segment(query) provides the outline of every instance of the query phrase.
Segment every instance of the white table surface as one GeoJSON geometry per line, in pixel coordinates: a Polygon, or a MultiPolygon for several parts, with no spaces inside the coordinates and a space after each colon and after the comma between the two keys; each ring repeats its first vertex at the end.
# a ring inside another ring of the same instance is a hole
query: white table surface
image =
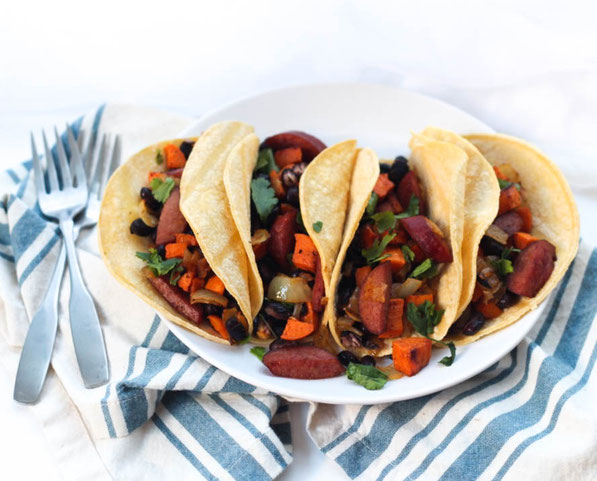
{"type": "MultiPolygon", "coordinates": [[[[430,94],[461,107],[501,131],[522,137],[540,146],[560,165],[572,186],[581,212],[581,232],[585,239],[597,239],[597,224],[594,213],[597,203],[597,32],[593,26],[597,17],[596,2],[511,1],[481,2],[314,1],[122,2],[111,0],[97,3],[16,1],[0,6],[0,166],[1,170],[28,157],[28,131],[69,121],[101,103],[112,101],[145,104],[193,116],[250,93],[292,84],[338,81],[368,81],[403,87],[430,94]]],[[[0,454],[2,479],[63,480],[41,429],[27,408],[12,401],[13,372],[0,364],[0,454]]],[[[280,477],[285,480],[347,479],[343,472],[319,453],[305,431],[306,405],[294,405],[291,410],[295,463],[280,477]]]]}

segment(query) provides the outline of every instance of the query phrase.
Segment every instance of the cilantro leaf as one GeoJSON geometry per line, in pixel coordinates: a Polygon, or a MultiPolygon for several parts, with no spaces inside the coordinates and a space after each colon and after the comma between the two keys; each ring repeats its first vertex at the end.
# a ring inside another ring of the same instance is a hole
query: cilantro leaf
{"type": "Polygon", "coordinates": [[[513,185],[514,185],[517,190],[520,191],[522,186],[518,183],[516,183],[502,179],[498,179],[500,190],[503,190],[508,188],[513,185]]]}
{"type": "Polygon", "coordinates": [[[437,310],[434,304],[427,300],[419,306],[411,302],[408,303],[407,308],[407,318],[417,332],[426,337],[433,332],[434,328],[441,320],[445,310],[437,310]]]}
{"type": "Polygon", "coordinates": [[[157,177],[151,180],[150,185],[154,198],[160,202],[165,203],[172,191],[176,184],[173,178],[168,177],[164,180],[157,177]]]}
{"type": "Polygon", "coordinates": [[[265,348],[261,346],[254,346],[256,347],[251,348],[250,352],[254,355],[261,361],[263,361],[263,358],[266,353],[265,350],[265,348]]]}
{"type": "Polygon", "coordinates": [[[372,215],[371,217],[374,221],[376,225],[378,232],[384,232],[395,228],[396,223],[396,219],[394,215],[391,211],[383,211],[372,215]]]}
{"type": "Polygon", "coordinates": [[[177,285],[178,281],[180,278],[184,269],[181,265],[177,265],[170,273],[170,278],[169,283],[172,285],[177,285]]]}
{"type": "Polygon", "coordinates": [[[429,278],[437,275],[438,271],[438,267],[430,258],[426,259],[413,270],[411,276],[418,279],[429,278]]]}
{"type": "Polygon", "coordinates": [[[438,362],[446,366],[451,366],[455,360],[456,354],[456,349],[453,342],[445,342],[428,337],[433,331],[435,327],[441,320],[445,311],[436,309],[434,304],[428,301],[426,301],[418,307],[413,303],[408,303],[407,308],[407,318],[417,332],[433,342],[439,343],[449,348],[451,354],[443,358],[438,362]]]}
{"type": "Polygon", "coordinates": [[[366,214],[370,216],[375,212],[375,208],[376,208],[379,198],[377,194],[373,192],[370,197],[366,208],[366,214]]]}
{"type": "Polygon", "coordinates": [[[259,151],[255,171],[264,173],[269,174],[270,170],[279,171],[279,168],[275,162],[275,160],[272,149],[268,148],[259,151]]]}
{"type": "Polygon", "coordinates": [[[350,362],[346,371],[346,374],[349,379],[369,390],[377,390],[383,388],[387,381],[388,377],[386,374],[373,366],[358,364],[350,362]]]}
{"type": "Polygon", "coordinates": [[[497,274],[503,277],[513,272],[513,267],[512,262],[510,259],[511,254],[515,252],[520,252],[520,250],[515,248],[506,248],[502,251],[501,258],[498,260],[491,262],[492,267],[493,267],[497,274]]]}
{"type": "Polygon", "coordinates": [[[396,219],[400,219],[414,216],[419,215],[420,203],[419,198],[413,195],[411,195],[408,208],[403,212],[397,215],[396,214],[396,219]]]}
{"type": "Polygon", "coordinates": [[[453,342],[443,343],[444,342],[441,343],[445,345],[449,348],[450,352],[450,355],[444,357],[438,362],[448,367],[452,365],[455,359],[456,354],[456,350],[455,346],[453,342]]]}
{"type": "Polygon", "coordinates": [[[268,217],[278,202],[277,198],[269,180],[264,178],[259,177],[251,181],[251,196],[257,211],[262,222],[265,223],[268,217]]]}
{"type": "Polygon", "coordinates": [[[402,245],[401,249],[406,260],[407,259],[409,262],[413,262],[415,258],[415,253],[411,250],[409,246],[405,244],[406,245],[402,245]]]}
{"type": "Polygon", "coordinates": [[[159,276],[165,275],[177,267],[182,261],[182,259],[174,258],[164,260],[158,253],[157,250],[152,248],[148,253],[142,252],[136,252],[137,257],[145,261],[147,265],[154,275],[159,276]]]}
{"type": "Polygon", "coordinates": [[[373,264],[382,260],[389,256],[382,254],[389,243],[395,236],[395,234],[391,234],[389,235],[385,235],[382,240],[376,239],[370,247],[366,249],[362,249],[361,253],[366,260],[368,264],[373,264]]]}
{"type": "Polygon", "coordinates": [[[164,158],[163,154],[161,150],[158,150],[156,154],[156,163],[159,165],[163,164],[164,158]]]}
{"type": "Polygon", "coordinates": [[[318,221],[314,223],[313,222],[312,228],[313,226],[313,230],[317,233],[321,232],[323,226],[323,222],[322,221],[318,221]]]}

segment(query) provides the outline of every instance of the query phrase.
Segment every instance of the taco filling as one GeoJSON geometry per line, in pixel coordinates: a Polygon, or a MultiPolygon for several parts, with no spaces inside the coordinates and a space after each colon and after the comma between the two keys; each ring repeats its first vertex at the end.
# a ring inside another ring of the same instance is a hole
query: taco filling
{"type": "MultiPolygon", "coordinates": [[[[299,190],[300,179],[309,162],[326,147],[322,142],[307,134],[295,132],[275,135],[266,139],[261,146],[251,180],[251,243],[263,284],[265,297],[255,320],[253,336],[263,341],[279,340],[276,345],[292,343],[306,338],[317,330],[323,308],[324,287],[320,257],[313,241],[306,231],[300,211],[299,190]],[[303,142],[305,149],[298,146],[299,142],[303,142]]],[[[323,221],[312,227],[317,231],[322,229],[323,221]]]]}
{"type": "Polygon", "coordinates": [[[148,173],[147,185],[141,188],[139,194],[139,216],[130,225],[130,233],[147,239],[151,242],[146,251],[136,252],[136,256],[147,263],[142,272],[158,294],[169,303],[172,308],[193,324],[200,327],[208,323],[219,337],[231,343],[237,343],[248,338],[248,325],[235,300],[227,291],[223,282],[212,271],[199,246],[196,238],[180,209],[180,182],[188,157],[194,146],[193,141],[183,141],[178,145],[168,143],[156,152],[156,169],[148,173]]]}
{"type": "Polygon", "coordinates": [[[495,319],[502,315],[504,311],[518,303],[522,297],[534,298],[547,282],[552,274],[556,260],[556,249],[552,243],[531,234],[533,227],[533,218],[530,208],[526,203],[524,187],[516,170],[510,164],[502,164],[493,167],[500,186],[499,208],[497,216],[482,238],[477,256],[476,265],[477,278],[472,300],[456,322],[450,327],[450,334],[469,336],[477,334],[488,320],[495,319]]]}
{"type": "Polygon", "coordinates": [[[346,253],[335,299],[336,318],[335,335],[345,350],[338,356],[343,364],[356,363],[375,365],[375,358],[387,354],[386,345],[392,340],[392,354],[395,370],[410,376],[414,375],[430,362],[432,342],[430,336],[442,318],[444,311],[436,306],[437,276],[454,259],[451,248],[439,227],[426,215],[427,203],[416,172],[410,168],[406,158],[398,156],[392,164],[380,163],[380,172],[355,235],[346,253]]]}

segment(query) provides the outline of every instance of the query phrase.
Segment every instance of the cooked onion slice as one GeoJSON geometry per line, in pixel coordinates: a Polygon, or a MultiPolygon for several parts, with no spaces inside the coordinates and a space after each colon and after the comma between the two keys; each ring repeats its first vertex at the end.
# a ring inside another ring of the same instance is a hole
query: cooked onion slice
{"type": "Polygon", "coordinates": [[[224,296],[210,290],[206,289],[199,289],[192,293],[190,297],[190,302],[193,304],[199,303],[206,304],[210,304],[217,305],[222,307],[226,307],[228,303],[228,299],[224,296]]]}
{"type": "Polygon", "coordinates": [[[415,293],[420,287],[422,285],[422,281],[414,278],[407,278],[405,282],[400,284],[396,283],[392,284],[391,293],[391,298],[405,298],[415,293]]]}
{"type": "Polygon", "coordinates": [[[312,294],[311,289],[303,277],[292,277],[282,274],[277,274],[272,280],[269,285],[267,295],[269,299],[283,302],[294,303],[301,303],[310,301],[312,294]]]}

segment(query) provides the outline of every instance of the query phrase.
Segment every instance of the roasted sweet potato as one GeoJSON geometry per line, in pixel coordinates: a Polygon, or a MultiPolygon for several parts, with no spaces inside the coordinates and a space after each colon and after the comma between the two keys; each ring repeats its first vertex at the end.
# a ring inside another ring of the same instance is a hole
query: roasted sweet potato
{"type": "Polygon", "coordinates": [[[388,262],[383,262],[373,269],[365,279],[360,289],[358,303],[360,315],[363,323],[369,332],[376,334],[380,334],[385,331],[390,301],[390,295],[392,279],[391,272],[391,264],[388,262]]]}
{"type": "Polygon", "coordinates": [[[500,191],[499,206],[498,215],[501,215],[507,212],[520,206],[522,201],[520,193],[514,184],[507,188],[500,191]]]}
{"type": "Polygon", "coordinates": [[[400,338],[393,341],[392,346],[392,356],[395,369],[403,373],[408,376],[412,376],[416,374],[429,363],[431,357],[432,343],[429,339],[418,337],[409,337],[407,338],[400,338]]]}
{"type": "Polygon", "coordinates": [[[539,239],[525,232],[515,232],[512,237],[512,241],[514,245],[517,249],[523,250],[530,244],[535,241],[540,240],[539,239]]]}
{"type": "Polygon", "coordinates": [[[175,169],[185,167],[186,159],[183,153],[176,145],[172,144],[168,144],[164,146],[163,151],[167,169],[175,169]]]}
{"type": "Polygon", "coordinates": [[[360,287],[365,279],[371,271],[372,270],[371,266],[367,265],[356,269],[355,274],[355,278],[356,284],[359,288],[360,287]]]}
{"type": "Polygon", "coordinates": [[[395,298],[390,300],[386,329],[383,333],[379,335],[379,338],[392,338],[401,336],[404,328],[403,321],[404,299],[395,298]]]}
{"type": "Polygon", "coordinates": [[[287,166],[292,165],[298,163],[302,161],[302,150],[298,147],[290,147],[276,151],[274,154],[276,164],[282,169],[287,166]]]}
{"type": "Polygon", "coordinates": [[[298,233],[294,235],[295,239],[295,245],[292,260],[293,264],[299,269],[314,273],[316,268],[317,259],[318,255],[317,250],[312,240],[308,235],[298,233]]]}
{"type": "Polygon", "coordinates": [[[379,175],[375,185],[374,186],[373,191],[378,195],[379,199],[384,199],[394,188],[394,183],[389,179],[388,174],[384,174],[379,175]]]}

